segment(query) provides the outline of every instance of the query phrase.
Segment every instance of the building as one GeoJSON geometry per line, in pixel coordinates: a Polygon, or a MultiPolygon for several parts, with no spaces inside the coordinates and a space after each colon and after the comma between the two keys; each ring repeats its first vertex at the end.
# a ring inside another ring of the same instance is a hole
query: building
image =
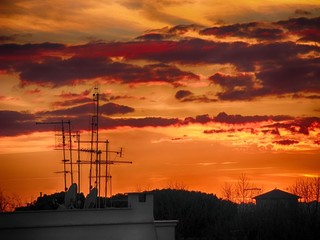
{"type": "Polygon", "coordinates": [[[296,207],[298,204],[298,200],[300,197],[296,195],[277,189],[274,189],[274,190],[267,192],[252,198],[256,200],[256,203],[257,207],[286,207],[284,208],[296,207]]]}
{"type": "Polygon", "coordinates": [[[155,221],[153,215],[153,195],[150,193],[128,193],[128,208],[105,208],[73,209],[51,210],[20,212],[14,212],[0,213],[0,233],[1,239],[5,239],[18,240],[22,239],[27,240],[53,240],[57,239],[78,240],[86,240],[91,239],[98,240],[102,239],[115,240],[175,240],[175,227],[178,221],[174,220],[155,221]]]}

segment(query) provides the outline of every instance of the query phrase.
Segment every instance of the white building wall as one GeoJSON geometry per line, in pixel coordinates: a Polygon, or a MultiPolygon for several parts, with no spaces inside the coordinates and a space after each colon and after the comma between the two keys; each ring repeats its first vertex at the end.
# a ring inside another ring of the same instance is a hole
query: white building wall
{"type": "Polygon", "coordinates": [[[147,194],[141,199],[146,201],[139,201],[139,194],[128,194],[129,208],[113,209],[83,209],[22,212],[0,213],[0,233],[1,239],[7,239],[18,240],[22,239],[29,240],[57,239],[78,240],[120,240],[124,239],[137,240],[174,240],[174,228],[177,221],[154,221],[153,214],[153,195],[147,194]]]}

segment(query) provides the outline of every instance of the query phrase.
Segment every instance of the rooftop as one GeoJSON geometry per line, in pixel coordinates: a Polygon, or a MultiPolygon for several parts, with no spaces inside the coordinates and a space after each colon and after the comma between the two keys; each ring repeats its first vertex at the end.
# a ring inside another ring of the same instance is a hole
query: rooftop
{"type": "Polygon", "coordinates": [[[254,197],[253,198],[257,200],[272,199],[299,199],[300,197],[294,194],[289,193],[278,189],[273,189],[275,190],[270,191],[254,197]]]}

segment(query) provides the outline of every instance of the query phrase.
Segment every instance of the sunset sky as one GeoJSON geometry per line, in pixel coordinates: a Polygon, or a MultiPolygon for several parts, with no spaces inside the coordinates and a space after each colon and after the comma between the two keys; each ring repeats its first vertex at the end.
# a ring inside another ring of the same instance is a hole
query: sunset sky
{"type": "MultiPolygon", "coordinates": [[[[68,1],[6,0],[0,2],[0,123],[0,188],[5,192],[19,195],[22,199],[28,201],[37,197],[39,192],[50,193],[63,190],[63,176],[54,172],[62,170],[62,152],[55,149],[55,125],[36,125],[35,122],[70,120],[73,132],[80,131],[82,139],[90,139],[90,117],[94,110],[92,97],[95,86],[99,86],[100,98],[100,140],[108,139],[112,150],[124,149],[123,160],[133,161],[133,165],[122,165],[112,166],[113,192],[128,192],[146,189],[163,188],[176,183],[185,186],[190,190],[219,194],[224,183],[234,183],[243,172],[258,186],[267,191],[276,187],[284,190],[298,178],[320,176],[320,1],[276,0],[263,1],[171,0],[88,0],[68,1]]],[[[83,176],[83,182],[88,183],[87,176],[83,176]]],[[[84,194],[88,192],[84,185],[84,194]]]]}

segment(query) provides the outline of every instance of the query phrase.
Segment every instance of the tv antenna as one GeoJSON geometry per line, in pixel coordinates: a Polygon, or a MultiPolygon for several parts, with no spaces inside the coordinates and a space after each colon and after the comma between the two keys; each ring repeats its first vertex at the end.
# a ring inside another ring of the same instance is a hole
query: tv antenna
{"type": "MultiPolygon", "coordinates": [[[[71,121],[43,122],[38,122],[35,124],[49,124],[60,125],[61,129],[61,133],[56,133],[56,136],[61,137],[61,144],[56,144],[56,149],[62,150],[63,154],[63,171],[61,171],[64,175],[64,183],[65,191],[67,191],[67,173],[70,173],[71,189],[72,193],[76,192],[80,193],[81,185],[81,177],[82,165],[89,165],[89,174],[89,188],[90,196],[94,195],[99,197],[97,202],[96,207],[100,207],[100,199],[104,188],[104,197],[108,198],[108,189],[111,197],[112,193],[112,187],[111,164],[132,164],[131,161],[116,160],[116,157],[123,157],[123,149],[115,151],[109,149],[109,140],[103,141],[99,140],[99,114],[100,116],[99,107],[100,98],[99,87],[94,87],[93,99],[94,113],[91,117],[91,129],[90,140],[88,141],[80,139],[80,132],[76,132],[75,134],[71,134],[71,121]],[[73,167],[75,163],[77,166],[77,186],[74,188],[73,167]],[[86,152],[90,154],[89,160],[81,160],[81,152],[86,152]],[[74,163],[72,159],[72,152],[77,150],[77,161],[74,163]],[[77,147],[73,149],[72,140],[73,136],[76,140],[73,142],[77,143],[77,147]],[[82,148],[81,143],[89,143],[89,148],[82,148]],[[116,156],[113,160],[109,157],[112,153],[116,156]],[[69,159],[66,158],[69,152],[69,159]],[[104,177],[105,181],[101,181],[104,177]],[[69,170],[68,168],[68,164],[69,162],[69,170]]],[[[105,208],[106,206],[106,200],[105,202],[105,208]]],[[[89,205],[91,205],[92,201],[89,205]]]]}
{"type": "Polygon", "coordinates": [[[62,173],[64,174],[64,188],[66,192],[67,190],[67,173],[70,173],[70,181],[72,185],[73,183],[73,170],[72,153],[72,149],[71,128],[71,124],[70,120],[68,121],[61,120],[59,123],[59,121],[53,122],[36,122],[36,124],[49,124],[60,125],[61,127],[61,134],[57,133],[56,132],[56,137],[61,137],[61,145],[60,143],[56,144],[56,149],[62,150],[63,152],[63,161],[62,159],[63,165],[63,169],[62,173]],[[65,125],[67,125],[67,131],[68,144],[66,141],[66,132],[65,125]],[[70,171],[67,170],[67,162],[69,162],[70,171]],[[67,159],[67,150],[69,153],[69,159],[67,159]],[[68,145],[68,150],[67,148],[68,145]]]}

